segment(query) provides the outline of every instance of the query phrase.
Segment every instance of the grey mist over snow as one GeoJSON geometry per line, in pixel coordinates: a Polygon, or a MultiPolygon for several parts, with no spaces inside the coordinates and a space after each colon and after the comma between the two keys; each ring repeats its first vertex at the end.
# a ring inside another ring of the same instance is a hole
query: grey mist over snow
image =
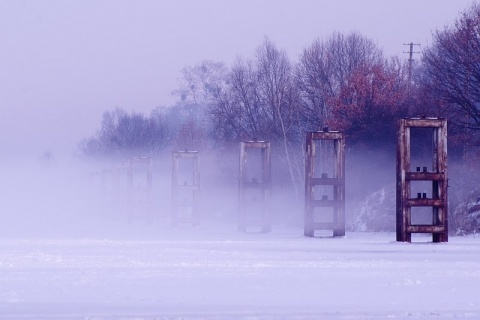
{"type": "Polygon", "coordinates": [[[185,1],[127,1],[121,0],[85,1],[5,0],[0,2],[0,145],[2,149],[2,161],[7,157],[33,157],[51,150],[56,156],[72,154],[79,140],[93,135],[99,126],[102,113],[116,107],[148,114],[155,106],[170,106],[177,100],[170,93],[177,88],[177,80],[183,67],[205,60],[219,61],[229,65],[239,56],[249,57],[266,36],[287,52],[293,60],[318,37],[328,37],[333,31],[346,32],[357,31],[372,39],[388,54],[406,57],[404,43],[413,42],[428,47],[433,31],[453,21],[462,10],[472,3],[468,0],[388,1],[316,1],[312,0],[290,1],[223,1],[219,0],[185,1]]]}
{"type": "MultiPolygon", "coordinates": [[[[151,207],[145,206],[144,194],[129,192],[125,172],[119,160],[89,163],[72,156],[79,141],[93,135],[100,125],[102,113],[116,108],[148,114],[157,106],[173,106],[178,98],[170,94],[177,88],[181,69],[207,59],[230,65],[238,56],[250,57],[266,36],[287,52],[294,63],[303,48],[333,32],[357,31],[376,42],[387,54],[406,58],[404,43],[415,42],[428,47],[433,31],[451,23],[472,1],[432,0],[413,1],[359,0],[328,1],[322,0],[183,0],[96,0],[0,0],[0,319],[92,319],[101,320],[192,319],[274,320],[339,319],[479,319],[480,238],[474,234],[450,238],[448,243],[432,243],[429,235],[415,235],[414,244],[395,242],[395,232],[350,232],[354,213],[368,194],[394,195],[395,173],[395,142],[389,153],[355,151],[346,156],[346,237],[335,237],[322,231],[313,238],[303,237],[303,184],[295,196],[288,173],[279,163],[279,157],[272,158],[272,199],[273,225],[271,233],[237,232],[238,188],[238,153],[202,153],[200,160],[201,207],[204,214],[200,227],[185,222],[174,228],[170,225],[172,160],[170,151],[152,158],[151,207]],[[129,221],[128,212],[131,203],[140,216],[129,221]],[[119,169],[116,181],[108,170],[119,169]]],[[[148,183],[142,168],[136,169],[132,185],[142,191],[148,183]]],[[[382,223],[394,227],[394,209],[382,223]]]]}

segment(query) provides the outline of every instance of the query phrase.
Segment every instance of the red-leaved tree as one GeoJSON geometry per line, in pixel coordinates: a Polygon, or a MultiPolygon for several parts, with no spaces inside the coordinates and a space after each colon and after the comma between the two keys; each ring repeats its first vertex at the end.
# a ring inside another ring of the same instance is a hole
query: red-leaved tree
{"type": "Polygon", "coordinates": [[[397,60],[392,60],[391,62],[379,63],[372,65],[365,65],[357,67],[348,77],[345,85],[341,90],[339,95],[334,97],[329,101],[332,111],[332,117],[327,121],[328,126],[343,131],[352,143],[361,143],[379,145],[395,143],[396,125],[398,118],[406,115],[406,107],[407,87],[405,67],[397,60]]]}

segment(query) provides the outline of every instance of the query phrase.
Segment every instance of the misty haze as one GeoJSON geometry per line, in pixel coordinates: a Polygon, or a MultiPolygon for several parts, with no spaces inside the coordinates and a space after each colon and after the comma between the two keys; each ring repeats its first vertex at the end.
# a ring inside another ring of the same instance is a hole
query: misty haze
{"type": "Polygon", "coordinates": [[[421,319],[480,318],[478,287],[480,277],[480,163],[480,107],[478,54],[480,50],[480,5],[473,1],[343,1],[337,4],[326,1],[122,1],[81,2],[83,1],[0,1],[0,107],[0,167],[0,319],[421,319]]]}

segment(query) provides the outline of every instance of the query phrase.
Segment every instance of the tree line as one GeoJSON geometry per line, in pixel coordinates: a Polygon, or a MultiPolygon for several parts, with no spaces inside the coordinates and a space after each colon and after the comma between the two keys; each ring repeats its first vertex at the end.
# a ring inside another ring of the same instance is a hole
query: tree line
{"type": "Polygon", "coordinates": [[[188,149],[195,150],[236,148],[239,141],[257,139],[270,141],[286,169],[293,185],[298,185],[303,179],[302,146],[305,132],[328,128],[344,132],[350,148],[365,149],[389,148],[396,143],[397,120],[402,117],[422,115],[444,117],[449,120],[449,148],[462,158],[478,159],[478,146],[480,142],[480,5],[474,4],[458,16],[453,24],[435,32],[431,46],[423,50],[422,57],[412,64],[400,57],[387,57],[371,39],[357,32],[332,34],[324,39],[317,39],[303,50],[293,62],[284,51],[267,38],[259,45],[251,57],[239,58],[230,66],[214,61],[203,61],[182,70],[178,89],[174,92],[179,101],[173,106],[166,108],[157,107],[148,116],[137,113],[127,113],[120,109],[105,112],[99,129],[95,135],[82,141],[79,147],[81,155],[92,157],[138,155],[154,155],[169,149],[188,149]]]}
{"type": "Polygon", "coordinates": [[[154,154],[173,143],[187,144],[191,147],[214,145],[224,147],[245,139],[258,138],[267,139],[288,147],[303,139],[303,132],[327,127],[344,131],[351,144],[380,145],[394,141],[396,118],[421,114],[448,117],[456,144],[477,144],[480,125],[480,38],[479,34],[480,6],[473,5],[459,16],[453,25],[433,33],[433,44],[424,50],[421,59],[409,68],[408,62],[398,57],[387,57],[372,40],[356,32],[347,34],[335,33],[325,39],[317,39],[300,53],[295,63],[269,39],[265,39],[250,58],[239,58],[229,67],[220,62],[203,61],[182,70],[179,87],[175,92],[179,99],[177,104],[169,108],[157,108],[148,116],[136,113],[128,114],[120,109],[105,112],[100,128],[94,136],[83,141],[80,148],[84,155],[93,155],[143,150],[154,154]],[[197,130],[205,141],[186,141],[190,130],[197,130]]]}

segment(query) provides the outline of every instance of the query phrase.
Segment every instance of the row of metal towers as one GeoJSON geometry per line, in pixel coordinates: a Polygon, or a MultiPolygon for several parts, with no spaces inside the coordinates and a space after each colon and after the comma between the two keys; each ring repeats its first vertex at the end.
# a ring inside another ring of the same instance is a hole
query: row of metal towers
{"type": "MultiPolygon", "coordinates": [[[[397,152],[396,239],[402,242],[411,242],[413,233],[423,233],[432,234],[432,242],[448,242],[448,204],[447,190],[448,186],[447,171],[447,123],[445,119],[421,117],[423,118],[408,118],[399,120],[397,152]],[[431,170],[428,166],[411,168],[411,128],[427,129],[431,136],[431,170]],[[430,207],[432,212],[431,224],[412,224],[412,208],[426,208],[430,207]],[[415,183],[426,183],[431,185],[431,192],[412,194],[412,188],[415,183]]],[[[333,236],[345,236],[345,138],[342,132],[329,131],[326,128],[322,131],[306,133],[305,152],[305,194],[304,217],[304,236],[314,237],[315,230],[333,230],[333,236]],[[328,214],[328,218],[321,219],[328,214]]],[[[271,186],[270,159],[270,143],[252,141],[240,143],[240,167],[239,192],[240,196],[239,229],[245,231],[247,226],[244,206],[246,202],[245,193],[248,188],[260,188],[262,199],[262,231],[269,231],[270,227],[267,195],[271,186]],[[261,180],[254,179],[250,182],[245,172],[248,149],[261,149],[261,180]]]]}
{"type": "MultiPolygon", "coordinates": [[[[444,118],[408,118],[399,120],[397,150],[396,241],[411,242],[413,233],[423,233],[432,234],[432,242],[448,242],[447,194],[447,123],[444,118]],[[411,168],[411,132],[413,128],[427,129],[431,136],[431,166],[411,168]],[[412,224],[412,208],[431,208],[432,214],[431,224],[412,224]],[[413,194],[413,186],[418,183],[431,185],[431,191],[413,194]]],[[[343,132],[324,130],[306,133],[305,150],[305,193],[304,216],[304,236],[315,237],[315,230],[333,230],[333,236],[345,236],[345,138],[343,132]]],[[[238,196],[238,230],[245,232],[252,228],[260,228],[260,232],[269,232],[271,228],[271,192],[272,188],[271,173],[271,149],[270,142],[253,140],[240,142],[240,150],[238,196]]],[[[199,151],[178,151],[173,153],[171,217],[172,225],[176,226],[179,222],[188,221],[194,225],[200,224],[200,189],[199,151]]],[[[134,197],[136,193],[145,195],[145,203],[149,203],[152,179],[150,158],[131,158],[128,170],[129,197],[134,197]],[[135,187],[133,181],[133,168],[136,163],[146,164],[146,185],[140,188],[135,187]]],[[[129,212],[134,211],[135,201],[129,201],[129,212]]]]}

